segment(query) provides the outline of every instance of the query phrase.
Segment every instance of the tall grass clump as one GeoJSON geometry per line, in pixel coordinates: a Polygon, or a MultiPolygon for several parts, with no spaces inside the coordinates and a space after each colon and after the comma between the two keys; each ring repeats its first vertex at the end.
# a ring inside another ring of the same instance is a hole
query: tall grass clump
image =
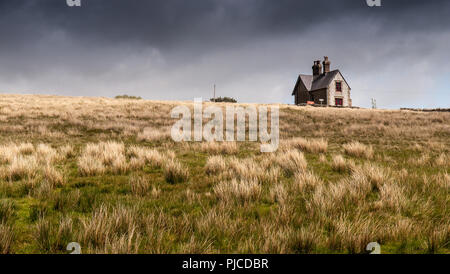
{"type": "Polygon", "coordinates": [[[126,160],[125,153],[125,147],[123,143],[119,143],[111,141],[106,142],[101,142],[96,144],[92,143],[87,144],[83,152],[78,161],[78,165],[81,175],[86,176],[102,175],[105,171],[109,171],[114,174],[122,174],[126,172],[128,168],[128,164],[126,160]]]}
{"type": "Polygon", "coordinates": [[[450,165],[450,155],[445,153],[441,153],[435,160],[435,165],[439,167],[449,167],[450,165]]]}
{"type": "Polygon", "coordinates": [[[0,202],[0,223],[7,223],[14,217],[15,213],[15,205],[13,201],[5,199],[1,199],[0,202]]]}
{"type": "Polygon", "coordinates": [[[238,146],[236,142],[204,142],[200,144],[200,151],[207,153],[214,154],[233,154],[237,153],[238,149],[238,146]]]}
{"type": "Polygon", "coordinates": [[[164,165],[164,176],[167,182],[170,183],[178,183],[185,182],[187,181],[189,176],[189,172],[187,168],[183,167],[182,164],[175,160],[168,160],[164,165]]]}
{"type": "Polygon", "coordinates": [[[291,176],[297,172],[299,172],[306,171],[307,167],[307,162],[302,152],[300,152],[296,150],[289,150],[287,151],[279,154],[275,157],[275,161],[283,170],[287,176],[291,176]]]}
{"type": "Polygon", "coordinates": [[[36,157],[32,156],[15,156],[12,160],[10,165],[7,168],[7,175],[11,181],[17,181],[23,179],[28,179],[36,177],[38,174],[39,169],[39,165],[36,157]]]}
{"type": "Polygon", "coordinates": [[[47,164],[43,170],[43,175],[44,179],[48,182],[53,186],[61,186],[65,184],[66,179],[63,174],[54,167],[48,164],[47,164]]]}
{"type": "Polygon", "coordinates": [[[346,154],[352,156],[362,158],[370,159],[373,157],[374,153],[373,147],[371,146],[366,145],[356,141],[349,143],[343,145],[344,151],[346,154]]]}
{"type": "Polygon", "coordinates": [[[333,170],[341,173],[343,172],[347,172],[350,170],[351,166],[351,164],[347,162],[343,156],[341,155],[335,155],[332,157],[332,161],[331,165],[333,170]]]}
{"type": "Polygon", "coordinates": [[[0,223],[0,254],[8,254],[12,253],[12,245],[14,237],[14,233],[12,228],[11,226],[4,223],[0,223]]]}
{"type": "Polygon", "coordinates": [[[242,202],[247,202],[255,200],[259,198],[261,194],[262,189],[260,184],[255,180],[248,181],[242,180],[239,181],[235,179],[231,181],[222,181],[215,186],[213,190],[216,196],[221,200],[227,202],[233,201],[242,202]]]}
{"type": "Polygon", "coordinates": [[[74,157],[76,153],[75,154],[75,150],[72,145],[68,144],[63,146],[62,146],[58,148],[58,152],[60,155],[60,157],[67,159],[74,157]]]}
{"type": "Polygon", "coordinates": [[[136,169],[140,169],[146,166],[155,167],[160,167],[163,165],[165,158],[160,152],[154,149],[143,147],[136,146],[132,146],[127,149],[127,154],[130,158],[130,166],[136,169]]]}
{"type": "Polygon", "coordinates": [[[209,175],[213,175],[217,174],[226,170],[226,162],[223,156],[219,155],[217,156],[212,156],[208,157],[207,162],[205,166],[206,172],[209,175]]]}
{"type": "Polygon", "coordinates": [[[134,177],[130,177],[129,181],[131,189],[132,194],[136,196],[143,196],[147,195],[148,192],[150,187],[150,183],[148,181],[145,177],[137,176],[132,176],[134,177]]]}
{"type": "Polygon", "coordinates": [[[162,129],[146,127],[143,131],[138,133],[136,139],[141,142],[152,142],[167,139],[170,137],[170,128],[162,128],[162,129]]]}
{"type": "Polygon", "coordinates": [[[65,218],[61,218],[58,224],[58,228],[56,234],[56,239],[55,239],[53,244],[52,244],[55,250],[60,251],[65,250],[68,244],[74,240],[73,227],[73,222],[71,218],[69,217],[63,217],[65,218]]]}
{"type": "Polygon", "coordinates": [[[119,206],[109,209],[104,205],[102,205],[95,210],[91,218],[83,219],[82,222],[82,230],[79,239],[82,244],[87,247],[87,250],[94,253],[136,253],[138,252],[141,241],[137,220],[141,218],[137,216],[136,210],[132,208],[127,208],[123,206],[119,206]]]}
{"type": "Polygon", "coordinates": [[[322,185],[323,185],[323,181],[316,175],[312,172],[308,171],[310,172],[300,172],[296,173],[294,177],[294,181],[295,185],[300,192],[308,192],[314,190],[317,186],[322,185]]]}
{"type": "Polygon", "coordinates": [[[293,138],[287,141],[287,147],[296,148],[306,152],[315,153],[326,153],[328,148],[328,141],[322,138],[318,139],[293,138]]]}
{"type": "Polygon", "coordinates": [[[35,238],[40,251],[47,253],[51,251],[52,245],[52,229],[50,221],[46,219],[39,219],[36,225],[35,232],[35,238]]]}
{"type": "Polygon", "coordinates": [[[92,156],[88,155],[82,155],[78,160],[78,165],[79,171],[82,176],[92,176],[99,175],[103,174],[106,170],[106,168],[104,164],[100,161],[92,156]]]}

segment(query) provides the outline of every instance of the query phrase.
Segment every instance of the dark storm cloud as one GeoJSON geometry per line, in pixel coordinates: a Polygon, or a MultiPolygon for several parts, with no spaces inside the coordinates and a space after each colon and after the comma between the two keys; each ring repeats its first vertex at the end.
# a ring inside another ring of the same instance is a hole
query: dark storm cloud
{"type": "Polygon", "coordinates": [[[340,18],[354,18],[356,25],[361,18],[367,20],[374,20],[376,24],[383,24],[391,30],[414,31],[449,29],[450,4],[448,0],[383,0],[383,8],[376,9],[367,7],[365,0],[310,0],[306,1],[296,0],[164,0],[153,1],[143,0],[82,0],[82,8],[68,8],[64,0],[45,0],[41,1],[27,0],[4,1],[0,3],[0,18],[4,18],[2,22],[2,31],[12,36],[22,35],[25,40],[27,35],[34,36],[45,31],[61,30],[77,39],[87,39],[91,41],[110,43],[125,43],[129,42],[148,43],[158,47],[183,47],[182,43],[207,43],[206,48],[210,45],[234,43],[243,40],[264,36],[275,37],[288,34],[299,34],[315,26],[332,22],[340,18]]]}
{"type": "MultiPolygon", "coordinates": [[[[0,90],[16,90],[20,88],[30,90],[43,89],[71,95],[113,95],[122,89],[156,99],[190,99],[194,95],[203,95],[214,80],[228,93],[250,102],[257,94],[262,101],[289,102],[291,85],[296,74],[309,72],[312,60],[327,54],[332,55],[333,64],[339,64],[353,80],[353,89],[366,89],[381,81],[373,74],[382,75],[390,71],[398,73],[402,65],[408,64],[411,75],[424,75],[430,72],[432,64],[439,61],[448,65],[450,58],[443,43],[449,42],[450,24],[450,0],[383,0],[382,8],[368,8],[365,0],[313,0],[309,1],[289,0],[82,0],[82,8],[68,8],[64,0],[0,0],[0,90]],[[88,89],[95,89],[97,93],[93,94],[88,89]]],[[[396,80],[389,74],[382,78],[391,85],[390,89],[400,89],[407,76],[399,74],[396,80]]],[[[412,85],[423,86],[429,85],[430,80],[423,77],[412,85]]],[[[396,97],[386,91],[379,97],[396,97]]],[[[364,100],[371,95],[369,91],[359,97],[364,100]]]]}

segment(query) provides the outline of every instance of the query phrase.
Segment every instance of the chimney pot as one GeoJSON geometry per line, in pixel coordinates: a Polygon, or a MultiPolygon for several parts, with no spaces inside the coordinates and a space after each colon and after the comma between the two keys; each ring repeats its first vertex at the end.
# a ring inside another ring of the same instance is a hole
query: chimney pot
{"type": "Polygon", "coordinates": [[[320,61],[321,60],[316,60],[318,61],[314,61],[314,64],[312,68],[313,72],[313,76],[319,76],[321,74],[322,68],[320,61]]]}
{"type": "Polygon", "coordinates": [[[323,67],[323,74],[329,73],[330,71],[330,66],[331,62],[329,61],[328,56],[324,56],[323,67]]]}

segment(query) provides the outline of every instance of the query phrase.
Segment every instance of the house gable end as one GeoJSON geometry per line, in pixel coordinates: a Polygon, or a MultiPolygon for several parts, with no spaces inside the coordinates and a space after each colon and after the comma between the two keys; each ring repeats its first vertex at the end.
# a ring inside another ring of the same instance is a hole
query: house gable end
{"type": "Polygon", "coordinates": [[[292,95],[295,95],[297,91],[298,86],[301,80],[300,76],[298,76],[296,83],[292,92],[292,95]]]}
{"type": "Polygon", "coordinates": [[[298,89],[300,84],[301,84],[301,87],[307,91],[308,91],[311,89],[312,81],[313,77],[310,75],[304,75],[300,74],[297,79],[297,81],[292,92],[292,96],[293,94],[294,96],[298,89]]]}
{"type": "Polygon", "coordinates": [[[351,87],[350,86],[341,72],[338,69],[338,74],[335,75],[332,82],[329,84],[333,84],[337,77],[338,79],[339,75],[343,80],[347,86],[349,90],[350,89],[351,91],[351,87]]]}

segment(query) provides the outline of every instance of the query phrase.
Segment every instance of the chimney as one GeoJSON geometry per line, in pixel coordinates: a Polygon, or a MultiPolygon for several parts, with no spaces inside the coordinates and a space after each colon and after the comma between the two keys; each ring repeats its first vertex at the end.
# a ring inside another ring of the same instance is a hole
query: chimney
{"type": "Polygon", "coordinates": [[[318,61],[314,61],[314,64],[312,68],[313,70],[313,76],[319,76],[321,74],[322,68],[322,67],[319,60],[318,61]]]}
{"type": "Polygon", "coordinates": [[[323,66],[323,74],[325,74],[330,72],[330,62],[327,56],[324,57],[323,66]]]}

